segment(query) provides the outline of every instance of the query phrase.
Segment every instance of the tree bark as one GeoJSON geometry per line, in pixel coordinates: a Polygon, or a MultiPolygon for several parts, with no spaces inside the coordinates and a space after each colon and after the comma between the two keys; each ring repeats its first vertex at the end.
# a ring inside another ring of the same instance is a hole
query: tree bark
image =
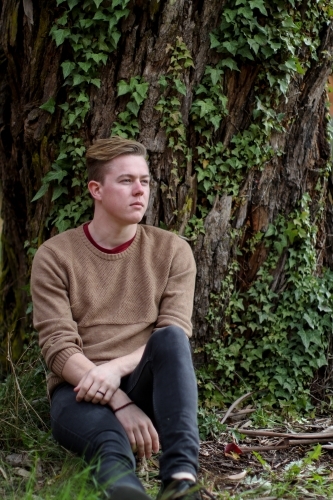
{"type": "MultiPolygon", "coordinates": [[[[0,61],[3,78],[0,84],[0,148],[1,182],[3,201],[1,318],[3,326],[2,339],[11,333],[14,343],[14,353],[18,354],[25,336],[31,327],[25,313],[29,298],[25,286],[28,282],[31,259],[24,248],[25,241],[41,243],[55,231],[45,223],[50,207],[50,194],[32,204],[33,197],[58,154],[57,149],[61,132],[61,111],[58,107],[52,116],[38,107],[54,95],[58,104],[65,103],[68,87],[64,87],[60,64],[69,57],[70,47],[65,44],[57,48],[49,33],[55,18],[60,17],[64,7],[55,2],[3,0],[1,6],[1,46],[0,61]]],[[[184,70],[183,74],[187,95],[182,97],[181,112],[187,135],[187,142],[194,152],[200,143],[190,113],[196,86],[201,82],[206,66],[215,63],[219,56],[210,49],[209,33],[218,26],[224,6],[219,0],[188,0],[149,2],[138,0],[129,3],[130,14],[121,24],[121,38],[116,52],[112,53],[102,70],[100,89],[92,86],[90,93],[90,113],[81,134],[87,147],[95,138],[108,137],[119,112],[123,111],[128,100],[126,96],[117,97],[117,83],[140,74],[149,84],[149,93],[139,113],[140,139],[147,146],[152,176],[151,200],[145,219],[146,223],[158,226],[161,220],[168,228],[182,232],[190,216],[194,213],[198,194],[193,160],[187,160],[186,167],[179,170],[179,181],[175,186],[172,159],[175,154],[168,145],[165,129],[161,127],[161,114],[155,109],[162,92],[158,82],[160,77],[168,74],[170,63],[168,44],[174,45],[177,37],[181,37],[193,57],[193,66],[184,70]],[[186,212],[184,207],[190,198],[192,207],[186,212]]],[[[319,232],[320,259],[323,264],[333,267],[332,248],[333,242],[332,179],[321,179],[320,170],[329,157],[325,117],[325,86],[331,71],[331,59],[323,55],[333,52],[333,34],[330,24],[321,35],[322,45],[318,51],[319,57],[305,74],[294,78],[288,92],[288,98],[279,106],[290,122],[284,133],[275,133],[271,143],[283,151],[283,155],[267,162],[261,170],[250,170],[245,177],[238,198],[227,195],[217,197],[205,221],[205,230],[192,245],[198,270],[194,310],[194,337],[197,345],[208,341],[212,333],[206,320],[212,293],[218,293],[230,262],[235,256],[235,243],[241,248],[250,236],[266,229],[279,213],[288,214],[295,206],[304,192],[309,192],[313,200],[311,208],[314,215],[318,212],[320,200],[324,200],[325,207],[319,232]],[[231,229],[244,228],[242,238],[235,242],[231,237],[231,229]],[[315,188],[319,180],[322,186],[319,194],[315,188]]],[[[228,99],[228,113],[215,137],[228,147],[235,132],[248,127],[255,96],[255,83],[259,69],[254,63],[241,65],[240,72],[225,70],[224,92],[228,99]]],[[[259,245],[252,255],[242,258],[238,287],[247,289],[267,255],[264,246],[259,245]]]]}

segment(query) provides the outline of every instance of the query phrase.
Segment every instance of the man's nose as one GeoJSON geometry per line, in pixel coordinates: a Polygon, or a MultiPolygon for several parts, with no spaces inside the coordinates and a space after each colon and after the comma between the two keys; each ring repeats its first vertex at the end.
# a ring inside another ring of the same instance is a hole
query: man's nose
{"type": "Polygon", "coordinates": [[[140,180],[139,180],[135,182],[133,186],[133,191],[135,195],[142,195],[144,192],[143,188],[141,184],[140,180]]]}

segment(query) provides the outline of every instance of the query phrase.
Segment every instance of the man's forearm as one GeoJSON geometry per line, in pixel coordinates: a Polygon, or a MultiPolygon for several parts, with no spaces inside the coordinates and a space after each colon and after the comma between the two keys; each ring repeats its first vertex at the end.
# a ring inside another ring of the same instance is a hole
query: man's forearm
{"type": "MultiPolygon", "coordinates": [[[[62,371],[62,377],[68,382],[75,386],[76,386],[85,374],[90,370],[96,366],[94,363],[81,353],[76,353],[67,360],[62,371]]],[[[131,373],[136,368],[142,357],[145,347],[145,345],[128,355],[112,360],[105,364],[110,364],[110,369],[117,370],[121,377],[123,377],[131,373]]]]}
{"type": "Polygon", "coordinates": [[[87,357],[80,353],[76,353],[71,356],[66,362],[62,371],[62,376],[64,380],[76,387],[80,381],[85,374],[89,371],[96,366],[93,362],[88,359],[87,357]]]}

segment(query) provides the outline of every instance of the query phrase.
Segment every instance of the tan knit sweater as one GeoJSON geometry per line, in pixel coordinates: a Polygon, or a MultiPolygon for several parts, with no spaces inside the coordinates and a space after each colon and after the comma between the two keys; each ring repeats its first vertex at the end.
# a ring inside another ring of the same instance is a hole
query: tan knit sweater
{"type": "Polygon", "coordinates": [[[38,332],[43,355],[51,372],[48,378],[48,387],[50,394],[62,380],[62,370],[69,357],[76,353],[82,353],[94,363],[99,364],[130,353],[145,344],[154,329],[170,325],[179,325],[189,337],[191,333],[191,320],[195,278],[195,262],[189,245],[175,234],[150,226],[138,225],[136,238],[126,251],[116,254],[107,254],[100,251],[87,239],[82,226],[62,233],[45,242],[36,253],[33,264],[31,283],[34,312],[34,325],[38,332]]]}

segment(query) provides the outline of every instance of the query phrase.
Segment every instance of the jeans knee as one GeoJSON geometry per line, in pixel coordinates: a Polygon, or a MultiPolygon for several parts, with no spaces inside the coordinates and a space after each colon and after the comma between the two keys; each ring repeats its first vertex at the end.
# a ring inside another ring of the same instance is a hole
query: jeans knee
{"type": "Polygon", "coordinates": [[[169,353],[175,353],[182,356],[186,353],[190,354],[190,346],[188,338],[182,328],[174,325],[170,325],[156,330],[152,335],[149,341],[152,345],[154,352],[160,352],[164,355],[167,355],[169,353]]]}

